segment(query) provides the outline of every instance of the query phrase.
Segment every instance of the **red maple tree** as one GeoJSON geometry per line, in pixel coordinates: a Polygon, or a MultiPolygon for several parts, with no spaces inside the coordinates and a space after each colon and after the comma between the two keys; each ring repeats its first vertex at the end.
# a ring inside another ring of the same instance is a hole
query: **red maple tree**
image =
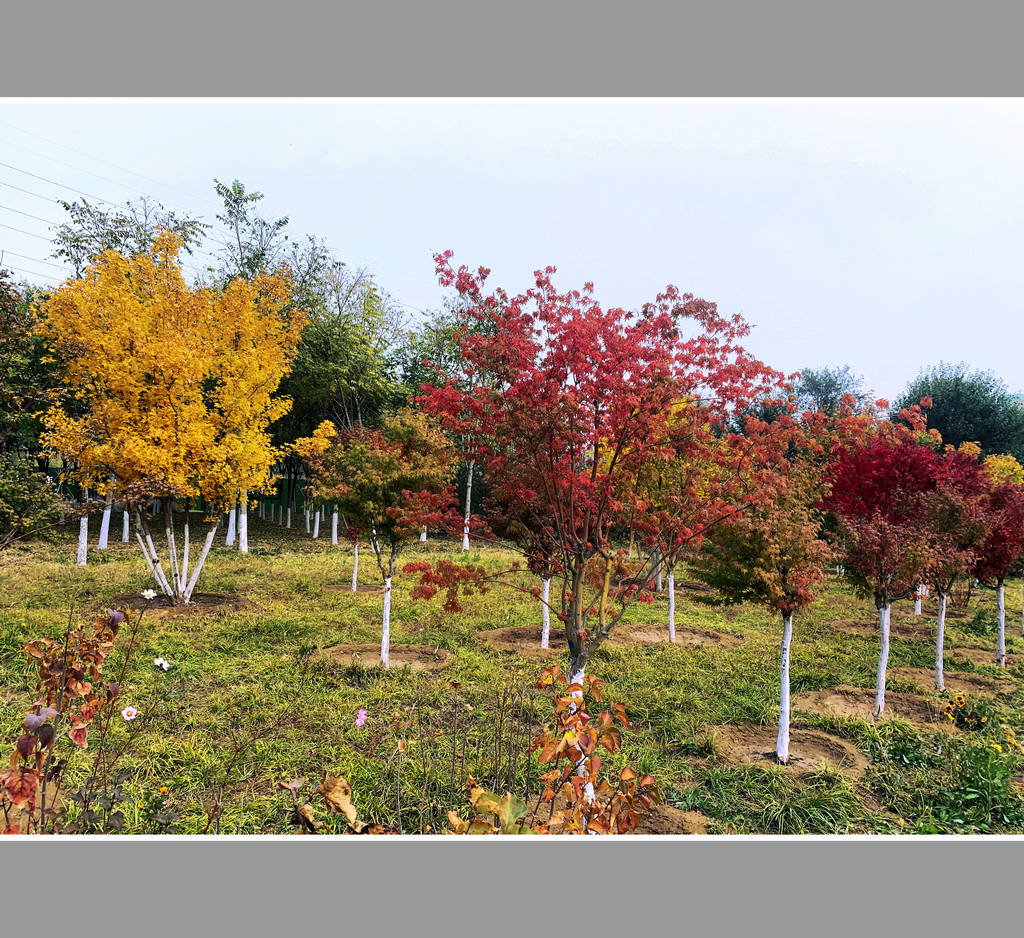
{"type": "MultiPolygon", "coordinates": [[[[730,514],[743,506],[755,486],[756,447],[743,449],[726,430],[726,422],[747,404],[779,386],[782,376],[744,352],[739,343],[749,329],[741,317],[722,317],[714,305],[671,287],[636,312],[603,308],[594,297],[592,284],[562,293],[555,288],[552,267],[535,272],[534,285],[520,294],[484,290],[487,269],[452,268],[450,251],[435,257],[439,279],[468,301],[468,312],[490,328],[463,332],[459,342],[464,376],[486,375],[486,381],[424,385],[420,405],[472,441],[472,456],[483,466],[492,496],[492,529],[504,531],[534,570],[549,571],[561,584],[550,604],[563,624],[574,683],[581,678],[589,658],[631,601],[646,595],[650,561],[622,575],[621,552],[612,543],[613,528],[630,520],[649,529],[661,523],[646,516],[653,508],[636,495],[636,480],[649,460],[674,461],[699,468],[688,489],[690,523],[678,526],[676,537],[699,542],[708,514],[730,514]],[[699,466],[721,467],[720,451],[731,453],[733,475],[728,485],[720,473],[706,493],[699,466]]],[[[459,589],[481,575],[449,562],[407,566],[421,574],[420,597],[446,589],[448,609],[459,609],[459,589]]],[[[487,578],[510,583],[507,570],[487,578]]]]}

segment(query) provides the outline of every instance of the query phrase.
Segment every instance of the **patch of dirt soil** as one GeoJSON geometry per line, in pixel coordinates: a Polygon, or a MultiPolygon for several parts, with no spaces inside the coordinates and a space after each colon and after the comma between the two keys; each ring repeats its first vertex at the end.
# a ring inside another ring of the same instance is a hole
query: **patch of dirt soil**
{"type": "Polygon", "coordinates": [[[543,659],[559,655],[565,648],[565,641],[560,631],[550,637],[549,643],[552,647],[545,649],[541,647],[540,640],[541,636],[540,629],[534,626],[517,626],[478,632],[477,637],[492,648],[502,651],[513,652],[527,659],[543,659]]]}
{"type": "MultiPolygon", "coordinates": [[[[669,644],[669,635],[667,626],[644,624],[627,625],[614,627],[606,640],[611,644],[624,644],[633,643],[647,645],[669,644]]],[[[697,628],[677,627],[673,645],[695,645],[716,646],[730,648],[741,644],[741,639],[736,635],[697,628]]]]}
{"type": "Polygon", "coordinates": [[[358,584],[357,588],[354,592],[351,587],[351,581],[347,583],[333,584],[328,584],[323,587],[325,591],[330,592],[354,593],[358,594],[377,593],[382,594],[384,591],[384,584],[358,584]]]}
{"type": "Polygon", "coordinates": [[[671,805],[661,804],[654,807],[631,834],[640,835],[696,835],[707,834],[711,818],[697,811],[680,809],[671,805]]]}
{"type": "MultiPolygon", "coordinates": [[[[801,775],[817,770],[824,760],[843,774],[853,778],[859,777],[869,764],[866,756],[849,741],[820,730],[796,728],[790,730],[790,753],[788,763],[781,767],[794,774],[801,775]]],[[[779,765],[775,753],[778,729],[770,726],[744,725],[728,725],[715,729],[716,750],[725,762],[732,765],[746,764],[779,765]]]]}
{"type": "MultiPolygon", "coordinates": [[[[391,644],[389,655],[391,669],[402,669],[434,671],[445,667],[451,658],[451,652],[428,645],[391,644]]],[[[314,655],[319,659],[345,667],[357,665],[367,668],[381,666],[379,642],[367,644],[339,644],[322,649],[314,655]]]]}
{"type": "MultiPolygon", "coordinates": [[[[847,685],[841,685],[832,688],[798,694],[793,700],[796,708],[821,714],[844,717],[855,717],[871,722],[875,693],[873,689],[858,688],[847,685]]],[[[912,693],[887,691],[885,698],[885,707],[881,719],[900,718],[914,725],[932,728],[939,726],[945,729],[952,729],[946,721],[941,720],[943,704],[938,698],[931,698],[912,693]]]]}
{"type": "MultiPolygon", "coordinates": [[[[977,665],[987,665],[996,666],[996,654],[994,644],[991,649],[983,648],[966,648],[946,649],[944,655],[945,659],[953,659],[968,660],[977,665]]],[[[1017,655],[1006,654],[1006,661],[1007,667],[1012,667],[1018,663],[1020,659],[1017,655]]]]}
{"type": "MultiPolygon", "coordinates": [[[[913,641],[934,641],[937,627],[935,622],[922,617],[901,618],[893,615],[890,624],[890,637],[913,641]]],[[[846,634],[880,637],[878,620],[848,619],[838,619],[829,623],[827,627],[846,634]]]]}
{"type": "MultiPolygon", "coordinates": [[[[1000,678],[964,672],[949,671],[943,670],[945,690],[955,694],[1004,693],[1011,689],[1007,681],[1000,678]]],[[[934,692],[934,672],[931,668],[917,667],[899,667],[890,669],[887,674],[892,677],[913,682],[923,690],[934,692]]]]}
{"type": "MultiPolygon", "coordinates": [[[[657,803],[629,835],[680,835],[707,834],[711,818],[697,811],[680,809],[671,805],[657,803]]],[[[566,804],[564,796],[558,793],[552,801],[539,805],[533,818],[533,825],[547,823],[549,834],[561,834],[561,825],[558,821],[550,822],[549,818],[565,808],[566,804]]],[[[533,812],[537,797],[532,797],[529,803],[529,812],[533,812]]],[[[531,817],[528,812],[527,821],[531,817]]]]}
{"type": "Polygon", "coordinates": [[[251,608],[253,604],[246,598],[236,594],[202,593],[197,592],[192,594],[188,605],[174,606],[168,596],[161,594],[152,600],[147,600],[136,594],[126,594],[110,599],[106,605],[113,608],[137,610],[144,609],[146,617],[175,617],[214,612],[221,614],[227,614],[251,608]]]}

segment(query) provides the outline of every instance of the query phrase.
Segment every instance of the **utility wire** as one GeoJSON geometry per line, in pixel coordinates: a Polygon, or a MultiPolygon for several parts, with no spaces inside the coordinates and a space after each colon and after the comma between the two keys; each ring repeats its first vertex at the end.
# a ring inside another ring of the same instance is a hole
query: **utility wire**
{"type": "Polygon", "coordinates": [[[63,270],[70,270],[70,268],[66,265],[29,256],[5,249],[0,249],[0,255],[10,255],[34,262],[57,268],[63,270]]]}
{"type": "MultiPolygon", "coordinates": [[[[99,163],[148,181],[171,191],[175,189],[174,185],[157,179],[81,150],[42,136],[6,121],[0,121],[0,126],[8,127],[20,133],[99,163]]],[[[191,201],[196,199],[196,204],[204,204],[209,200],[210,195],[201,196],[189,190],[185,190],[191,201]]],[[[73,167],[101,179],[106,178],[77,167],[73,167]]],[[[174,193],[176,198],[180,197],[178,193],[174,193]]]]}
{"type": "Polygon", "coordinates": [[[0,209],[8,211],[43,222],[47,224],[56,226],[58,223],[33,214],[29,213],[4,205],[0,204],[0,209]]]}
{"type": "Polygon", "coordinates": [[[51,238],[33,233],[16,227],[0,224],[0,228],[2,228],[20,233],[32,237],[49,242],[52,240],[51,238]]]}
{"type": "Polygon", "coordinates": [[[99,197],[48,178],[19,168],[8,163],[0,161],[0,165],[9,169],[54,185],[90,199],[110,205],[119,206],[121,203],[116,202],[99,197]]]}

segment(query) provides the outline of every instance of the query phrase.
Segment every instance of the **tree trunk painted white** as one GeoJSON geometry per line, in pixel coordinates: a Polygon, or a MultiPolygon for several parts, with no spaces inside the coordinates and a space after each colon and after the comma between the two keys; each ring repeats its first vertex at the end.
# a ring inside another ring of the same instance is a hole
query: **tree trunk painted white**
{"type": "Polygon", "coordinates": [[[471,500],[473,477],[473,473],[475,460],[470,460],[468,466],[467,479],[465,493],[465,504],[462,546],[462,551],[468,551],[470,543],[469,538],[471,507],[471,500]]]}
{"type": "Polygon", "coordinates": [[[674,580],[674,570],[670,570],[667,575],[668,598],[669,604],[668,623],[670,643],[675,641],[675,603],[674,580]]]}
{"type": "Polygon", "coordinates": [[[545,577],[542,581],[542,625],[541,648],[546,649],[550,647],[550,613],[549,602],[551,577],[545,577]]]}
{"type": "Polygon", "coordinates": [[[779,729],[776,752],[779,762],[784,764],[788,763],[790,738],[790,658],[792,634],[792,613],[783,616],[783,633],[780,656],[780,706],[779,729]]]}
{"type": "Polygon", "coordinates": [[[319,531],[320,523],[321,509],[317,508],[314,518],[314,523],[312,537],[314,540],[319,538],[319,531]]]}
{"type": "Polygon", "coordinates": [[[939,691],[944,690],[943,658],[944,654],[944,631],[947,599],[945,593],[940,591],[939,596],[935,668],[935,689],[939,691]]]}
{"type": "Polygon", "coordinates": [[[359,545],[357,540],[354,545],[354,554],[352,578],[352,590],[353,592],[357,591],[358,583],[359,550],[359,545]]]}
{"type": "Polygon", "coordinates": [[[292,508],[289,506],[286,511],[286,528],[290,529],[292,526],[292,508]]]}
{"type": "Polygon", "coordinates": [[[178,566],[178,560],[173,525],[173,507],[168,503],[165,514],[165,534],[169,555],[169,572],[175,595],[180,593],[180,576],[178,566]]]}
{"type": "Polygon", "coordinates": [[[105,504],[101,519],[101,523],[97,547],[101,550],[107,549],[109,537],[109,531],[112,509],[112,495],[108,493],[106,497],[105,504]]]}
{"type": "Polygon", "coordinates": [[[77,566],[87,566],[87,560],[88,524],[88,514],[84,512],[80,519],[80,525],[77,554],[77,566]]]}
{"type": "Polygon", "coordinates": [[[137,538],[148,567],[159,589],[166,595],[167,591],[154,565],[145,542],[141,534],[137,529],[137,538]]]}
{"type": "Polygon", "coordinates": [[[241,553],[249,553],[248,536],[248,492],[242,491],[239,505],[238,522],[238,548],[241,553]]]}
{"type": "Polygon", "coordinates": [[[391,595],[391,591],[392,577],[386,577],[384,581],[385,588],[384,593],[382,629],[381,660],[385,667],[389,667],[390,631],[391,595]]]}
{"type": "Polygon", "coordinates": [[[122,543],[129,543],[130,539],[130,522],[129,513],[126,508],[123,512],[122,539],[121,537],[122,543]]]}
{"type": "Polygon", "coordinates": [[[332,515],[331,540],[332,547],[338,545],[338,522],[339,516],[337,510],[333,510],[332,515]]]}
{"type": "Polygon", "coordinates": [[[185,604],[189,603],[198,578],[213,544],[219,523],[219,518],[211,527],[207,534],[203,550],[197,562],[191,577],[184,592],[184,600],[185,604]]]}
{"type": "Polygon", "coordinates": [[[305,523],[306,533],[309,534],[311,533],[311,513],[308,507],[304,510],[305,519],[305,523]]]}
{"type": "Polygon", "coordinates": [[[1002,667],[1006,667],[1005,630],[1005,585],[1000,581],[997,587],[998,640],[996,663],[1002,667]]]}
{"type": "Polygon", "coordinates": [[[180,588],[183,595],[185,594],[188,581],[189,551],[190,545],[190,536],[189,513],[188,509],[186,508],[184,524],[184,532],[183,555],[179,580],[180,588]]]}
{"type": "Polygon", "coordinates": [[[236,532],[236,509],[233,507],[228,514],[228,524],[225,543],[226,546],[233,546],[235,542],[236,532]]]}
{"type": "Polygon", "coordinates": [[[919,586],[915,598],[915,607],[914,614],[919,617],[922,613],[922,606],[923,586],[919,586]]]}
{"type": "MultiPolygon", "coordinates": [[[[575,670],[570,670],[569,684],[580,683],[582,686],[585,675],[585,665],[575,670]]],[[[589,782],[584,786],[584,797],[587,802],[593,802],[595,798],[595,792],[593,784],[589,782]]],[[[577,764],[577,775],[583,776],[585,756],[577,764]]],[[[577,695],[582,701],[582,693],[577,695]]],[[[584,820],[584,830],[586,830],[586,823],[584,820]]]]}
{"type": "Polygon", "coordinates": [[[142,534],[137,531],[137,537],[157,585],[164,594],[173,599],[175,594],[164,573],[153,543],[151,534],[147,533],[144,541],[142,534]]]}
{"type": "Polygon", "coordinates": [[[421,529],[420,538],[419,537],[420,542],[427,542],[427,529],[425,526],[421,529]]]}
{"type": "Polygon", "coordinates": [[[891,605],[886,605],[879,610],[879,616],[881,639],[881,648],[877,666],[875,706],[873,712],[873,717],[877,718],[881,716],[884,710],[885,702],[885,695],[886,673],[889,649],[891,605]]]}

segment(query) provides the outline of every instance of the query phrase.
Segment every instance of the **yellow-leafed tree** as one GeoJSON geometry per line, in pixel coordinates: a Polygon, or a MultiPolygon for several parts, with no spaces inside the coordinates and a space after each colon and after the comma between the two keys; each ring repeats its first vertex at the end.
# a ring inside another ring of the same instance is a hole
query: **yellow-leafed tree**
{"type": "Polygon", "coordinates": [[[292,406],[290,400],[274,396],[293,359],[306,316],[290,306],[290,276],[287,270],[232,281],[221,291],[187,286],[178,261],[181,239],[169,232],[160,232],[150,251],[127,259],[114,250],[97,255],[82,279],[65,282],[41,307],[38,333],[68,361],[65,377],[68,397],[44,415],[43,445],[71,465],[80,484],[140,509],[142,524],[139,542],[158,587],[176,604],[188,602],[212,542],[220,516],[243,493],[268,488],[279,454],[271,444],[266,428],[292,406]],[[209,524],[203,552],[189,577],[187,512],[182,558],[179,563],[172,522],[172,499],[189,506],[202,496],[209,524]],[[142,507],[152,497],[162,500],[169,567],[165,572],[142,507]]]}

